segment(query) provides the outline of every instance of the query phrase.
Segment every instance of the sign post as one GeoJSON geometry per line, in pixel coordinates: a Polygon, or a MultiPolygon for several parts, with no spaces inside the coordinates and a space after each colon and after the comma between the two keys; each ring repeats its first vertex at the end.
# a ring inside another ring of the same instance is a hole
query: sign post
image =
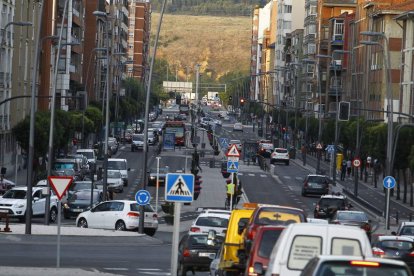
{"type": "Polygon", "coordinates": [[[58,198],[57,206],[58,210],[58,216],[57,221],[58,219],[57,236],[57,262],[56,267],[59,268],[60,266],[60,250],[61,236],[60,232],[61,224],[61,200],[64,195],[69,188],[73,180],[73,177],[59,176],[49,176],[48,179],[51,186],[58,198]]]}
{"type": "Polygon", "coordinates": [[[232,189],[230,192],[230,203],[229,210],[232,211],[234,196],[235,187],[234,186],[234,173],[238,172],[239,165],[239,161],[240,153],[235,144],[233,144],[230,148],[226,154],[227,158],[228,158],[227,167],[227,171],[231,173],[232,189]]]}
{"type": "Polygon", "coordinates": [[[389,230],[389,218],[390,200],[390,189],[394,188],[396,184],[396,179],[391,176],[386,176],[383,180],[383,185],[385,189],[386,187],[386,204],[385,209],[386,229],[389,230]]]}
{"type": "Polygon", "coordinates": [[[181,202],[192,202],[194,193],[194,174],[166,173],[165,198],[166,201],[174,202],[174,222],[172,242],[171,267],[171,275],[176,276],[177,274],[178,255],[179,233],[180,224],[181,202]]]}

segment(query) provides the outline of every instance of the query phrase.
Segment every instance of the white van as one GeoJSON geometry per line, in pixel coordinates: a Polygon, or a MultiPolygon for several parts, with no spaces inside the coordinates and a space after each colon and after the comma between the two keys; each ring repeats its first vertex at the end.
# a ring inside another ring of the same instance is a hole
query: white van
{"type": "Polygon", "coordinates": [[[266,276],[298,276],[311,258],[321,255],[337,255],[358,256],[373,257],[370,242],[365,231],[357,227],[331,224],[295,223],[297,224],[290,224],[281,234],[271,253],[266,276]]]}
{"type": "Polygon", "coordinates": [[[109,158],[108,161],[108,168],[107,166],[108,171],[120,171],[124,186],[127,186],[128,184],[128,173],[130,170],[130,168],[128,168],[127,161],[126,159],[114,158],[109,158]]]}

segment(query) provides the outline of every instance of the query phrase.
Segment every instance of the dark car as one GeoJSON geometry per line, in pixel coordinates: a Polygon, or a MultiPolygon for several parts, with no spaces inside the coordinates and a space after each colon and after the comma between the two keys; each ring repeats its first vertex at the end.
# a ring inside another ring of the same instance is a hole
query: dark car
{"type": "Polygon", "coordinates": [[[364,230],[367,234],[369,238],[371,238],[372,228],[371,221],[368,217],[365,212],[361,211],[337,211],[335,215],[333,217],[331,221],[331,223],[358,227],[364,230]]]}
{"type": "Polygon", "coordinates": [[[217,236],[211,245],[208,238],[208,234],[185,234],[181,239],[179,244],[178,253],[178,271],[177,275],[181,276],[186,275],[187,271],[208,271],[210,267],[211,262],[215,257],[225,237],[217,236]]]}
{"type": "Polygon", "coordinates": [[[260,271],[265,272],[267,269],[270,257],[272,250],[278,239],[280,235],[285,228],[285,226],[272,226],[269,225],[265,226],[261,226],[257,228],[257,234],[250,251],[249,256],[246,267],[245,275],[252,276],[261,275],[257,273],[260,271]],[[260,270],[256,272],[255,268],[260,270]]]}
{"type": "Polygon", "coordinates": [[[325,195],[321,196],[318,202],[316,203],[314,211],[314,218],[329,219],[331,219],[335,214],[338,210],[348,210],[352,208],[352,205],[350,204],[345,196],[341,195],[333,194],[335,195],[325,195]]]}
{"type": "Polygon", "coordinates": [[[91,181],[74,181],[70,186],[68,192],[68,196],[69,196],[75,192],[77,191],[84,190],[89,190],[93,188],[94,189],[98,190],[98,188],[95,181],[94,183],[91,181]]]}
{"type": "Polygon", "coordinates": [[[302,196],[306,196],[308,194],[317,194],[321,195],[330,193],[329,192],[329,181],[327,176],[323,175],[310,174],[305,177],[302,188],[302,196]]]}
{"type": "Polygon", "coordinates": [[[68,198],[67,202],[63,206],[63,212],[64,218],[68,219],[73,217],[77,217],[81,213],[85,211],[90,209],[90,207],[95,205],[103,200],[103,196],[102,191],[98,190],[93,190],[93,198],[91,202],[91,190],[80,190],[71,194],[68,198]]]}
{"type": "MultiPolygon", "coordinates": [[[[159,186],[163,186],[165,185],[166,175],[168,172],[168,168],[164,167],[160,167],[159,170],[158,176],[159,182],[159,186]]],[[[148,186],[156,186],[157,176],[157,169],[152,169],[154,170],[151,170],[148,176],[148,186]]]]}
{"type": "Polygon", "coordinates": [[[414,238],[410,237],[385,236],[384,236],[379,236],[377,241],[372,244],[373,255],[377,257],[401,260],[403,261],[410,267],[411,271],[414,271],[414,238]]]}

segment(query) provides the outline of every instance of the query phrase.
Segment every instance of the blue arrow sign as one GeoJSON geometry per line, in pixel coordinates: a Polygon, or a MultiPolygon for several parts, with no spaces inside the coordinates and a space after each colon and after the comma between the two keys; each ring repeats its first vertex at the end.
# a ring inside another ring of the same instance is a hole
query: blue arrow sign
{"type": "Polygon", "coordinates": [[[165,201],[182,202],[193,202],[194,186],[194,175],[192,174],[169,173],[166,175],[165,196],[165,201]]]}
{"type": "Polygon", "coordinates": [[[233,173],[237,173],[238,171],[239,166],[239,162],[237,161],[228,161],[227,164],[227,172],[233,173]]]}
{"type": "Polygon", "coordinates": [[[135,198],[136,200],[139,205],[145,205],[149,204],[151,198],[150,193],[146,190],[140,190],[136,192],[135,198]]]}
{"type": "Polygon", "coordinates": [[[391,189],[395,187],[396,183],[396,181],[394,177],[390,176],[386,176],[383,180],[383,184],[384,188],[389,189],[391,189]]]}

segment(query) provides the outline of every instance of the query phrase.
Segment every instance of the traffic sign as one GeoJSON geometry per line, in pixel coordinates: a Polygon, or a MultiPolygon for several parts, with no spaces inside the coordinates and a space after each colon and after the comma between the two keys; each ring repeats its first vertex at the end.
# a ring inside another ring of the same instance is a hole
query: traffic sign
{"type": "Polygon", "coordinates": [[[361,160],[357,157],[355,158],[354,159],[352,163],[354,167],[358,167],[357,168],[361,166],[361,160]]]}
{"type": "Polygon", "coordinates": [[[165,196],[165,201],[184,202],[192,202],[194,193],[194,175],[192,174],[169,173],[166,175],[165,196]]]}
{"type": "Polygon", "coordinates": [[[390,176],[386,176],[383,180],[383,184],[384,188],[389,189],[391,189],[395,187],[396,183],[396,181],[394,177],[390,176]]]}
{"type": "Polygon", "coordinates": [[[49,176],[48,178],[50,185],[54,191],[57,196],[59,200],[61,200],[63,196],[69,188],[73,180],[73,177],[69,176],[49,176]]]}
{"type": "Polygon", "coordinates": [[[219,143],[222,148],[226,148],[228,145],[228,140],[229,142],[228,138],[221,137],[219,140],[219,143]]]}
{"type": "Polygon", "coordinates": [[[151,198],[150,193],[146,190],[140,190],[136,192],[135,198],[136,200],[139,205],[145,205],[149,204],[151,198]]]}
{"type": "Polygon", "coordinates": [[[239,162],[233,161],[228,161],[227,164],[227,172],[233,173],[237,173],[238,171],[239,166],[239,162]]]}
{"type": "Polygon", "coordinates": [[[328,145],[326,149],[328,152],[329,153],[334,153],[335,150],[334,145],[328,145]]]}
{"type": "Polygon", "coordinates": [[[233,157],[229,156],[231,157],[227,157],[227,161],[238,162],[239,161],[239,157],[233,157]]]}
{"type": "Polygon", "coordinates": [[[226,154],[227,157],[240,157],[240,153],[235,144],[233,144],[226,154]]]}
{"type": "Polygon", "coordinates": [[[322,146],[319,142],[316,147],[319,151],[320,150],[322,149],[322,146]]]}

